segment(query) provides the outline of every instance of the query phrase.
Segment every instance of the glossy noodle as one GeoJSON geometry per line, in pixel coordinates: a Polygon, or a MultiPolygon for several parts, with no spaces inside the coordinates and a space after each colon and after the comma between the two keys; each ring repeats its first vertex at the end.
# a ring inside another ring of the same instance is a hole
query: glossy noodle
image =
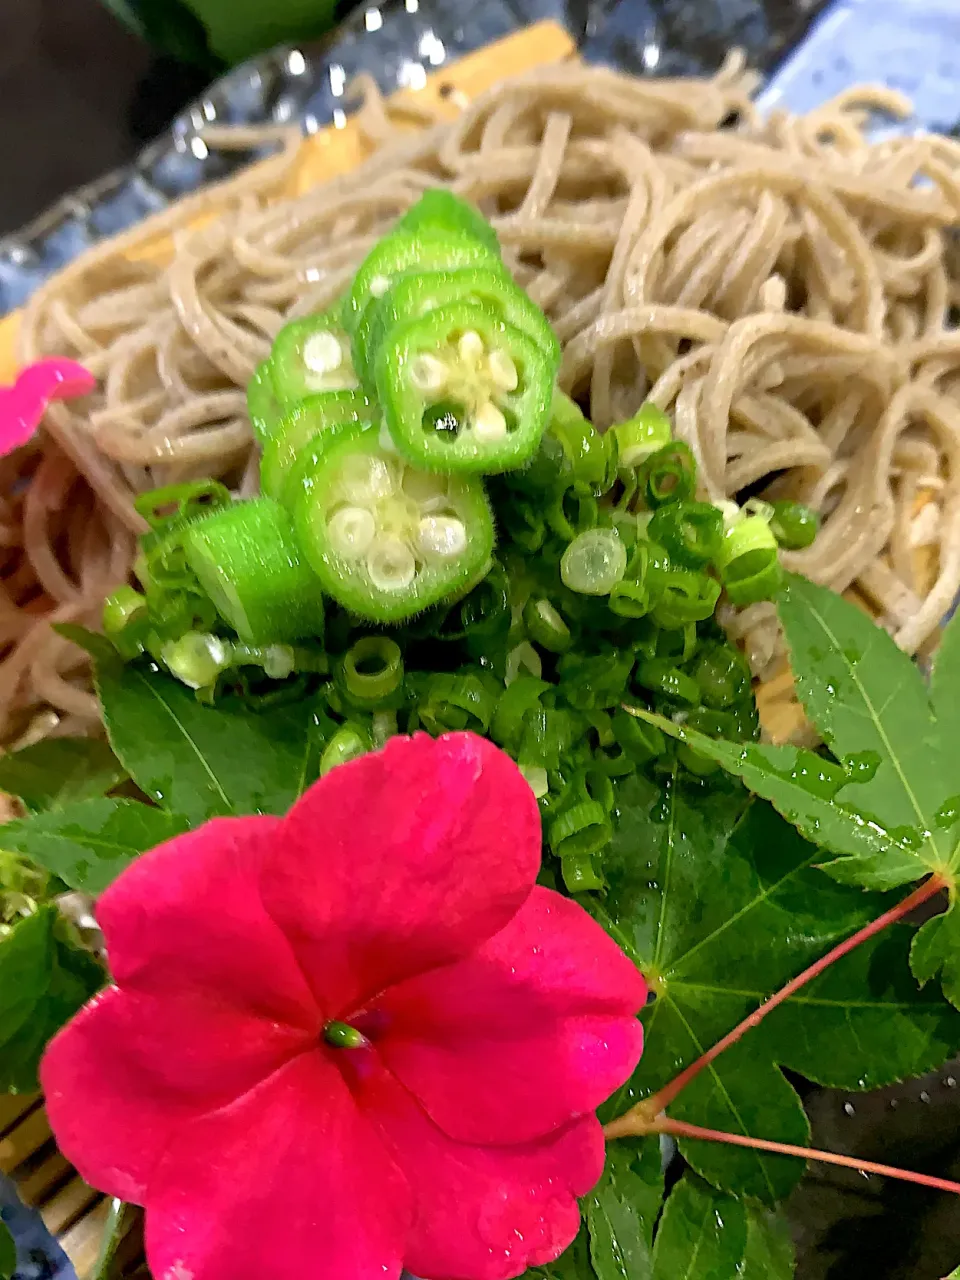
{"type": "MultiPolygon", "coordinates": [[[[905,114],[909,104],[885,90],[855,89],[807,116],[759,115],[750,100],[753,79],[733,56],[713,80],[636,79],[573,62],[528,73],[477,98],[453,124],[402,118],[367,85],[359,121],[379,148],[365,165],[294,200],[277,196],[297,143],[288,133],[273,160],[190,199],[78,260],[36,293],[23,319],[19,355],[23,363],[54,352],[81,360],[101,381],[101,392],[87,401],[51,407],[38,445],[2,463],[4,565],[0,695],[4,741],[93,729],[97,717],[83,654],[49,629],[51,620],[96,623],[103,594],[127,576],[139,523],[130,501],[139,490],[194,477],[214,476],[247,493],[257,477],[243,388],[285,320],[327,307],[344,288],[365,252],[424,189],[442,182],[480,206],[498,230],[508,265],[551,319],[565,349],[560,381],[601,428],[632,414],[647,396],[669,411],[698,460],[705,491],[714,499],[746,493],[800,498],[823,514],[822,531],[811,549],[786,555],[787,564],[840,591],[855,585],[907,651],[916,651],[934,632],[960,586],[960,333],[948,326],[959,293],[952,226],[960,220],[960,146],[941,137],[913,136],[868,143],[863,131],[873,111],[905,114]],[[929,546],[936,569],[932,584],[917,577],[915,548],[929,546]],[[176,247],[164,262],[143,250],[166,232],[176,247]]],[[[772,669],[779,645],[770,605],[757,605],[727,619],[760,673],[772,669]]],[[[250,142],[211,133],[208,146],[250,142]]]]}

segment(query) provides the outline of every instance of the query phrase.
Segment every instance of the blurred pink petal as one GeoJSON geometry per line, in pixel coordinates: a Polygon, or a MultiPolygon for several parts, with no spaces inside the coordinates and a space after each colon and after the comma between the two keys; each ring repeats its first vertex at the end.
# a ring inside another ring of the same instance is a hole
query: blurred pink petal
{"type": "Polygon", "coordinates": [[[51,400],[66,400],[90,394],[96,388],[96,379],[85,369],[74,361],[63,358],[50,358],[35,363],[22,370],[12,387],[0,387],[0,455],[9,454],[29,441],[38,428],[51,400]]]}

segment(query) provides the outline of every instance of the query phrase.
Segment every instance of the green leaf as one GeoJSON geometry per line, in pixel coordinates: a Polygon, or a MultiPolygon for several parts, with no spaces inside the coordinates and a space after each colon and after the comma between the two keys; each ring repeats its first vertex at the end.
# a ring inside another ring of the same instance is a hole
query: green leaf
{"type": "Polygon", "coordinates": [[[314,38],[322,34],[332,25],[336,0],[271,0],[270,4],[259,0],[184,0],[185,4],[200,20],[207,32],[210,48],[226,61],[234,63],[280,43],[314,38]]]}
{"type": "MultiPolygon", "coordinates": [[[[914,880],[929,871],[951,874],[958,862],[956,835],[948,829],[960,819],[960,798],[957,785],[945,770],[949,756],[939,752],[939,733],[923,678],[917,665],[858,608],[831,591],[793,575],[783,593],[778,610],[787,636],[798,697],[830,749],[855,780],[856,793],[847,796],[867,822],[887,832],[914,857],[914,880]]],[[[951,636],[947,665],[955,641],[951,636]]]]}
{"type": "MultiPolygon", "coordinates": [[[[606,1118],[657,1092],[796,975],[886,908],[886,899],[831,882],[814,869],[820,853],[764,803],[748,802],[737,784],[705,788],[695,782],[671,779],[665,790],[639,775],[624,784],[619,800],[621,819],[603,864],[610,888],[590,908],[646,975],[657,999],[644,1013],[646,1040],[643,1057],[631,1081],[609,1105],[606,1118]]],[[[778,1067],[790,1067],[828,1085],[858,1089],[932,1068],[960,1046],[960,1018],[934,993],[921,993],[911,984],[905,962],[908,933],[896,931],[855,950],[771,1014],[697,1076],[670,1105],[670,1117],[705,1127],[803,1146],[809,1131],[798,1097],[778,1067]]],[[[702,1176],[719,1187],[772,1204],[787,1193],[803,1171],[800,1160],[682,1138],[682,1153],[702,1176]]]]}
{"type": "Polygon", "coordinates": [[[942,1065],[960,1046],[960,1013],[932,987],[921,990],[911,978],[908,960],[914,931],[905,926],[894,926],[859,945],[765,1018],[761,1028],[765,1044],[778,1062],[821,1086],[851,1090],[874,1089],[924,1074],[942,1065]]]}
{"type": "Polygon", "coordinates": [[[258,712],[235,698],[226,698],[213,707],[199,703],[191,690],[168,676],[140,665],[125,665],[114,655],[103,655],[96,664],[98,690],[110,744],[136,783],[156,803],[186,817],[194,825],[214,816],[285,812],[315,778],[317,763],[316,739],[320,704],[311,699],[258,712]]]}
{"type": "Polygon", "coordinates": [[[747,1247],[746,1207],[742,1201],[717,1191],[689,1172],[676,1185],[667,1199],[653,1250],[653,1280],[732,1280],[740,1274],[739,1269],[747,1247]]]}
{"type": "MultiPolygon", "coordinates": [[[[887,890],[935,872],[952,886],[960,856],[954,827],[960,818],[960,795],[950,769],[950,743],[940,744],[941,729],[918,668],[862,611],[826,589],[792,576],[779,603],[800,699],[837,761],[801,748],[719,742],[655,716],[658,726],[715,761],[772,804],[809,839],[834,856],[823,867],[835,880],[887,890]]],[[[947,717],[958,683],[960,635],[955,625],[949,628],[941,669],[932,693],[947,717]]]]}
{"type": "Polygon", "coordinates": [[[524,1274],[523,1280],[596,1280],[591,1264],[589,1241],[585,1225],[582,1225],[579,1233],[571,1246],[554,1262],[528,1269],[524,1274]]]}
{"type": "Polygon", "coordinates": [[[38,1063],[48,1041],[104,983],[106,974],[94,958],[73,944],[68,926],[53,906],[44,906],[32,916],[22,919],[0,942],[0,1091],[29,1092],[38,1089],[38,1063]]]}
{"type": "Polygon", "coordinates": [[[847,785],[847,776],[840,766],[808,750],[787,745],[735,744],[711,738],[649,712],[636,711],[640,718],[647,719],[667,733],[723,766],[728,773],[740,778],[753,793],[768,801],[806,838],[821,848],[821,865],[834,879],[880,890],[892,888],[917,878],[921,874],[913,852],[903,849],[890,833],[867,822],[847,797],[857,784],[847,785]],[[823,851],[837,855],[833,862],[822,858],[823,851]]]}
{"type": "Polygon", "coordinates": [[[19,798],[27,809],[34,812],[61,806],[70,802],[104,795],[125,780],[127,773],[105,741],[87,738],[49,738],[16,752],[0,756],[0,789],[19,798]]]}
{"type": "Polygon", "coordinates": [[[795,1268],[794,1252],[788,1226],[784,1218],[747,1205],[747,1232],[746,1251],[736,1280],[792,1280],[795,1268]]]}
{"type": "Polygon", "coordinates": [[[935,653],[930,678],[929,694],[934,714],[941,732],[940,750],[943,754],[942,764],[954,781],[956,791],[960,792],[960,767],[955,766],[950,772],[950,763],[955,760],[955,736],[951,737],[958,706],[960,706],[960,613],[956,611],[944,629],[935,653]]]}
{"type": "Polygon", "coordinates": [[[919,983],[925,984],[939,975],[942,991],[954,1005],[960,1008],[960,909],[954,899],[946,912],[927,921],[916,933],[910,952],[910,963],[913,974],[919,983]]]}
{"type": "Polygon", "coordinates": [[[630,1139],[614,1142],[608,1146],[605,1170],[600,1183],[584,1200],[584,1210],[590,1241],[590,1254],[594,1272],[599,1280],[648,1280],[652,1274],[653,1252],[653,1230],[663,1197],[664,1184],[659,1139],[648,1138],[639,1141],[630,1139]]]}
{"type": "Polygon", "coordinates": [[[184,818],[136,801],[100,798],[79,801],[0,826],[0,849],[25,855],[75,889],[94,896],[100,894],[139,854],[188,829],[190,823],[184,818]]]}
{"type": "Polygon", "coordinates": [[[0,1220],[0,1280],[11,1280],[17,1264],[16,1248],[11,1234],[4,1224],[0,1220]]]}

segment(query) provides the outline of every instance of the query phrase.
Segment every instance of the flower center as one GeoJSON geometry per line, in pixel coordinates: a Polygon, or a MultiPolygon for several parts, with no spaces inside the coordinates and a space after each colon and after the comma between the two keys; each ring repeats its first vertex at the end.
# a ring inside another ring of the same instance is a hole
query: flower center
{"type": "Polygon", "coordinates": [[[354,1049],[367,1046],[369,1042],[365,1036],[355,1028],[346,1023],[339,1021],[330,1021],[323,1029],[323,1039],[328,1045],[338,1048],[354,1049]]]}

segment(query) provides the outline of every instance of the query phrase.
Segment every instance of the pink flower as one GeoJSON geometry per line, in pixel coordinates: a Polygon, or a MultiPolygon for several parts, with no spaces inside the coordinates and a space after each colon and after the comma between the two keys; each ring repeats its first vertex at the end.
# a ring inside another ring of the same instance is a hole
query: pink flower
{"type": "Polygon", "coordinates": [[[96,381],[92,374],[74,361],[63,358],[49,358],[30,365],[21,371],[13,386],[0,388],[0,456],[8,454],[27,443],[35,433],[51,400],[77,398],[88,394],[96,388],[96,381]]]}
{"type": "Polygon", "coordinates": [[[579,905],[536,884],[541,846],[538,806],[517,767],[493,745],[467,733],[435,740],[420,735],[338,768],[311,788],[286,817],[218,819],[141,857],[108,890],[97,907],[115,982],[54,1039],[41,1068],[50,1117],[62,1150],[95,1187],[147,1207],[147,1255],[157,1280],[261,1280],[265,1276],[389,1280],[405,1268],[433,1280],[505,1280],[559,1255],[579,1228],[576,1199],[599,1179],[605,1151],[595,1108],[632,1073],[640,1055],[644,982],[632,964],[579,905]]]}

